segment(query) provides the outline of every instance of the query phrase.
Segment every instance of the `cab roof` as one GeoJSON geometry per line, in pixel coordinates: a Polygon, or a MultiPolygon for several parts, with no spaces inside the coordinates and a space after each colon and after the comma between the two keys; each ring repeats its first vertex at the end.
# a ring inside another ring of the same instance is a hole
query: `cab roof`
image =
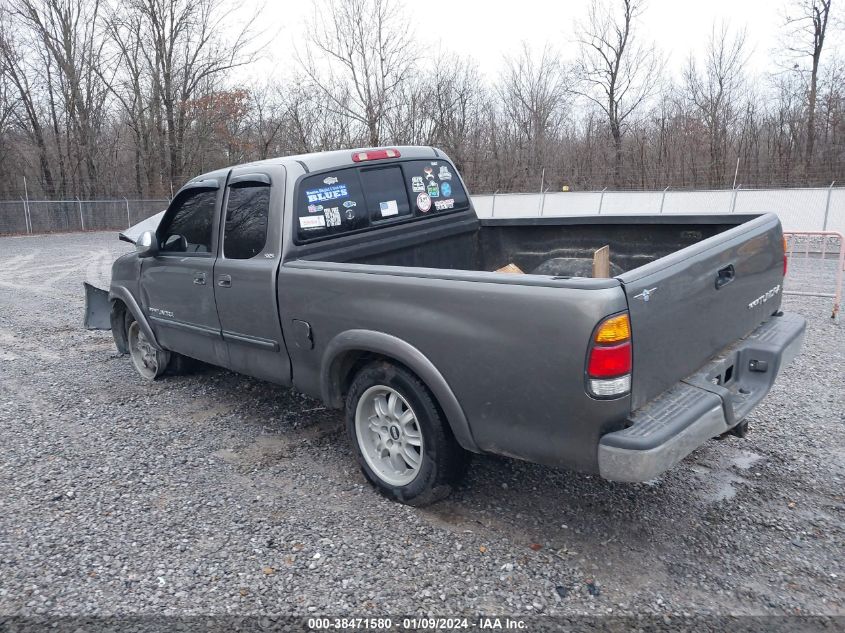
{"type": "MultiPolygon", "coordinates": [[[[195,182],[211,178],[219,178],[235,167],[270,165],[298,165],[306,171],[310,172],[351,166],[359,164],[353,161],[352,155],[362,152],[369,152],[381,149],[391,149],[399,151],[401,159],[447,159],[446,155],[441,151],[431,146],[385,146],[379,147],[359,148],[317,152],[273,158],[235,165],[205,173],[192,178],[187,182],[195,182]]],[[[371,161],[375,163],[396,161],[395,157],[371,161]]]]}

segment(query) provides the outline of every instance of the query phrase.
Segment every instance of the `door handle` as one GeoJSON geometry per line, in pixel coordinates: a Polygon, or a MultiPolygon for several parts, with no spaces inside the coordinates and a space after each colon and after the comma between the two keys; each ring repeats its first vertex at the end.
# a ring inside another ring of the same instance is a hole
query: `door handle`
{"type": "Polygon", "coordinates": [[[232,283],[230,275],[220,275],[217,282],[219,287],[231,287],[232,283]]]}
{"type": "Polygon", "coordinates": [[[195,272],[193,278],[193,283],[197,285],[206,285],[206,273],[202,272],[195,272]]]}
{"type": "Polygon", "coordinates": [[[732,264],[723,268],[718,271],[715,286],[717,290],[724,286],[733,281],[735,277],[735,269],[732,264]]]}

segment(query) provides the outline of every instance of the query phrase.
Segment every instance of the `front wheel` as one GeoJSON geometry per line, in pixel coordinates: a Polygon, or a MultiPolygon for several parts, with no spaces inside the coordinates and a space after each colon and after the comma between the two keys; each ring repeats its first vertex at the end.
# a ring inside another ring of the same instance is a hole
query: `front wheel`
{"type": "Polygon", "coordinates": [[[144,334],[137,321],[133,320],[127,330],[127,339],[130,355],[135,368],[142,377],[148,380],[154,380],[164,372],[168,365],[170,358],[168,352],[155,349],[144,334]]]}
{"type": "Polygon", "coordinates": [[[418,506],[429,504],[447,496],[466,469],[468,455],[457,443],[432,395],[420,379],[403,367],[387,362],[379,362],[364,367],[355,377],[347,395],[346,404],[347,429],[358,460],[366,477],[385,495],[406,504],[418,506]]]}

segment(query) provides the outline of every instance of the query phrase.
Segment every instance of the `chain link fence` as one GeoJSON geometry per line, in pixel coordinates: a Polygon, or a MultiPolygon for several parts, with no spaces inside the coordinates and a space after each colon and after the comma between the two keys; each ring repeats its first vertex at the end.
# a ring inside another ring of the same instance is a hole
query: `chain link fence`
{"type": "Polygon", "coordinates": [[[139,222],[165,209],[169,203],[168,199],[154,200],[133,200],[124,198],[111,200],[64,200],[54,201],[34,200],[0,201],[0,234],[32,234],[58,232],[111,230],[121,230],[139,222]]]}
{"type": "MultiPolygon", "coordinates": [[[[610,214],[703,214],[775,212],[780,218],[786,231],[832,230],[845,233],[845,188],[831,186],[826,188],[748,189],[697,191],[623,191],[520,193],[482,195],[472,196],[479,217],[523,217],[610,214]]],[[[110,200],[76,200],[42,201],[32,200],[0,201],[0,234],[15,234],[124,229],[165,209],[169,200],[135,200],[122,198],[110,200]]]]}

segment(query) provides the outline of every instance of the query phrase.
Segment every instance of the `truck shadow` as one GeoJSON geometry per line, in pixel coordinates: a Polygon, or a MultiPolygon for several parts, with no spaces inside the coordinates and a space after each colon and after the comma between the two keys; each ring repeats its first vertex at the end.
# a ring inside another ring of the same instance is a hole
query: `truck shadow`
{"type": "MultiPolygon", "coordinates": [[[[684,535],[715,531],[728,522],[729,507],[747,497],[757,484],[748,471],[763,458],[740,447],[740,440],[729,439],[721,442],[711,442],[655,481],[641,484],[612,483],[595,476],[494,456],[474,455],[466,478],[448,499],[427,508],[414,509],[414,516],[432,525],[457,534],[471,532],[489,540],[504,539],[528,552],[542,550],[564,557],[580,554],[599,557],[616,547],[645,552],[664,546],[682,545],[684,535]]],[[[364,494],[354,502],[373,506],[373,511],[384,512],[382,499],[357,470],[346,436],[342,411],[325,409],[322,404],[296,392],[218,369],[208,369],[194,379],[212,397],[192,419],[208,414],[216,416],[222,427],[235,434],[211,451],[212,456],[242,472],[265,471],[262,477],[274,477],[273,469],[284,469],[287,460],[299,459],[320,474],[324,486],[347,486],[352,479],[362,486],[364,494]]]]}

